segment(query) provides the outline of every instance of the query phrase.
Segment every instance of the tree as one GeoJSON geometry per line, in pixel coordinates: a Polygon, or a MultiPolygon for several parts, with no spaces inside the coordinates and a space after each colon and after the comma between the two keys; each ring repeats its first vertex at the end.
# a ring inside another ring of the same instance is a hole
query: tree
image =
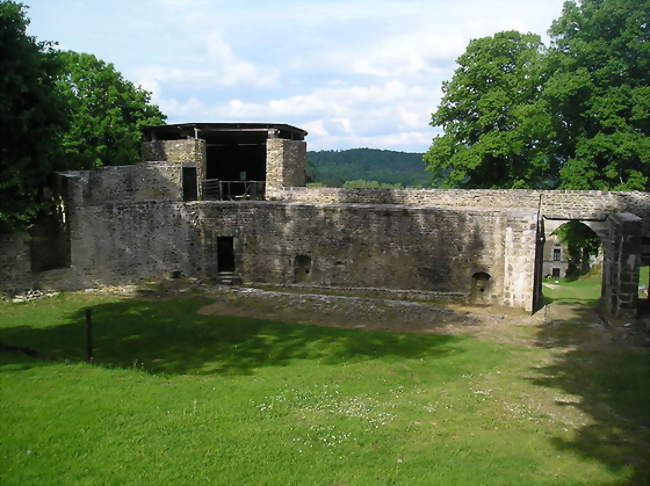
{"type": "Polygon", "coordinates": [[[507,188],[545,186],[557,171],[553,160],[547,153],[553,136],[551,119],[538,97],[545,78],[543,58],[545,52],[539,36],[510,31],[471,41],[465,53],[457,59],[459,66],[450,82],[443,83],[443,97],[438,109],[432,116],[432,126],[442,126],[444,134],[435,138],[431,147],[424,157],[430,171],[448,174],[444,187],[495,188],[507,188]]]}
{"type": "Polygon", "coordinates": [[[59,93],[65,101],[70,118],[70,123],[61,140],[62,157],[57,168],[76,169],[87,169],[108,165],[125,165],[137,162],[140,158],[141,127],[148,125],[158,125],[164,123],[166,117],[156,105],[150,103],[150,93],[127,80],[110,64],[98,59],[93,55],[68,51],[59,53],[58,57],[63,67],[57,82],[59,93]]]}
{"type": "Polygon", "coordinates": [[[24,227],[36,216],[40,207],[38,191],[52,168],[52,155],[55,150],[59,132],[65,121],[64,112],[55,88],[56,75],[59,65],[50,43],[37,41],[26,33],[29,22],[25,12],[26,6],[10,1],[2,1],[0,5],[0,132],[2,136],[0,143],[0,232],[15,231],[24,227]]]}
{"type": "Polygon", "coordinates": [[[575,220],[571,220],[558,228],[555,233],[559,236],[560,240],[567,245],[569,256],[568,261],[567,278],[573,278],[586,274],[590,271],[591,258],[589,257],[598,255],[601,243],[600,238],[585,224],[575,220]]]}
{"type": "Polygon", "coordinates": [[[565,3],[562,16],[553,23],[549,32],[552,36],[553,44],[549,58],[550,79],[546,83],[544,94],[553,110],[557,133],[561,134],[555,155],[561,163],[560,177],[562,188],[573,189],[634,190],[650,190],[650,66],[650,0],[583,0],[578,3],[572,0],[565,3]]]}
{"type": "Polygon", "coordinates": [[[442,125],[444,134],[435,138],[424,159],[431,171],[448,173],[446,187],[489,188],[547,188],[625,190],[650,190],[650,24],[650,0],[583,0],[566,2],[561,17],[551,25],[552,48],[545,50],[536,35],[504,32],[470,42],[451,81],[443,85],[444,96],[438,109],[432,116],[432,125],[442,125]]]}

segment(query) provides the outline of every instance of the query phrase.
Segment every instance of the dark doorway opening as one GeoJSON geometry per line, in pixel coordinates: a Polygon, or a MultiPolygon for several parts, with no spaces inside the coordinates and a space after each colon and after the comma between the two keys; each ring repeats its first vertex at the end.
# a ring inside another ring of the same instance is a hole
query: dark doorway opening
{"type": "Polygon", "coordinates": [[[235,258],[233,237],[217,237],[217,254],[218,272],[233,272],[235,269],[235,258]]]}
{"type": "Polygon", "coordinates": [[[182,176],[183,198],[184,201],[195,201],[198,199],[197,182],[197,171],[195,167],[182,167],[182,176]]]}

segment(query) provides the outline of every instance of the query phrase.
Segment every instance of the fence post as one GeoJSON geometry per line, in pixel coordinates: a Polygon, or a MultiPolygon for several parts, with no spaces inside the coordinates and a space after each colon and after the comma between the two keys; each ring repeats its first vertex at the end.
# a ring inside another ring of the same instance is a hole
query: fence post
{"type": "Polygon", "coordinates": [[[94,361],[93,351],[92,334],[92,326],[91,309],[85,309],[85,324],[86,346],[86,359],[89,363],[94,361]]]}

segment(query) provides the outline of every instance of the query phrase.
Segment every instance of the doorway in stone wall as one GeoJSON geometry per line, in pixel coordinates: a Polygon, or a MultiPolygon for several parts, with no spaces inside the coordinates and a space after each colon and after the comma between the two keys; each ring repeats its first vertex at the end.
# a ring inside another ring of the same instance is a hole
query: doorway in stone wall
{"type": "Polygon", "coordinates": [[[234,241],[233,237],[217,237],[217,256],[218,272],[235,272],[235,262],[234,241]]]}
{"type": "Polygon", "coordinates": [[[603,273],[603,247],[600,237],[586,224],[577,220],[569,220],[562,224],[546,238],[543,248],[542,267],[542,291],[545,304],[555,303],[564,304],[586,304],[590,306],[595,306],[601,298],[603,273]]]}

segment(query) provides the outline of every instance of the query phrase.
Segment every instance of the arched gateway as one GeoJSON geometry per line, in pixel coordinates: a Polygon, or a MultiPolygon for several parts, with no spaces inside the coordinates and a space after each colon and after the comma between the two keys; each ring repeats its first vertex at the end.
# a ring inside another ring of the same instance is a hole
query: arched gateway
{"type": "Polygon", "coordinates": [[[636,314],[639,267],[650,262],[650,194],[635,192],[496,190],[378,189],[304,188],[305,131],[289,125],[248,123],[190,123],[146,128],[142,164],[54,174],[49,187],[53,210],[39,221],[28,240],[22,235],[0,235],[0,290],[12,291],[30,288],[80,288],[123,283],[167,275],[195,276],[219,281],[224,272],[231,274],[228,280],[300,287],[362,289],[515,307],[532,312],[541,307],[542,253],[545,238],[567,220],[583,221],[602,238],[604,250],[603,308],[612,317],[627,318],[636,314]]]}

